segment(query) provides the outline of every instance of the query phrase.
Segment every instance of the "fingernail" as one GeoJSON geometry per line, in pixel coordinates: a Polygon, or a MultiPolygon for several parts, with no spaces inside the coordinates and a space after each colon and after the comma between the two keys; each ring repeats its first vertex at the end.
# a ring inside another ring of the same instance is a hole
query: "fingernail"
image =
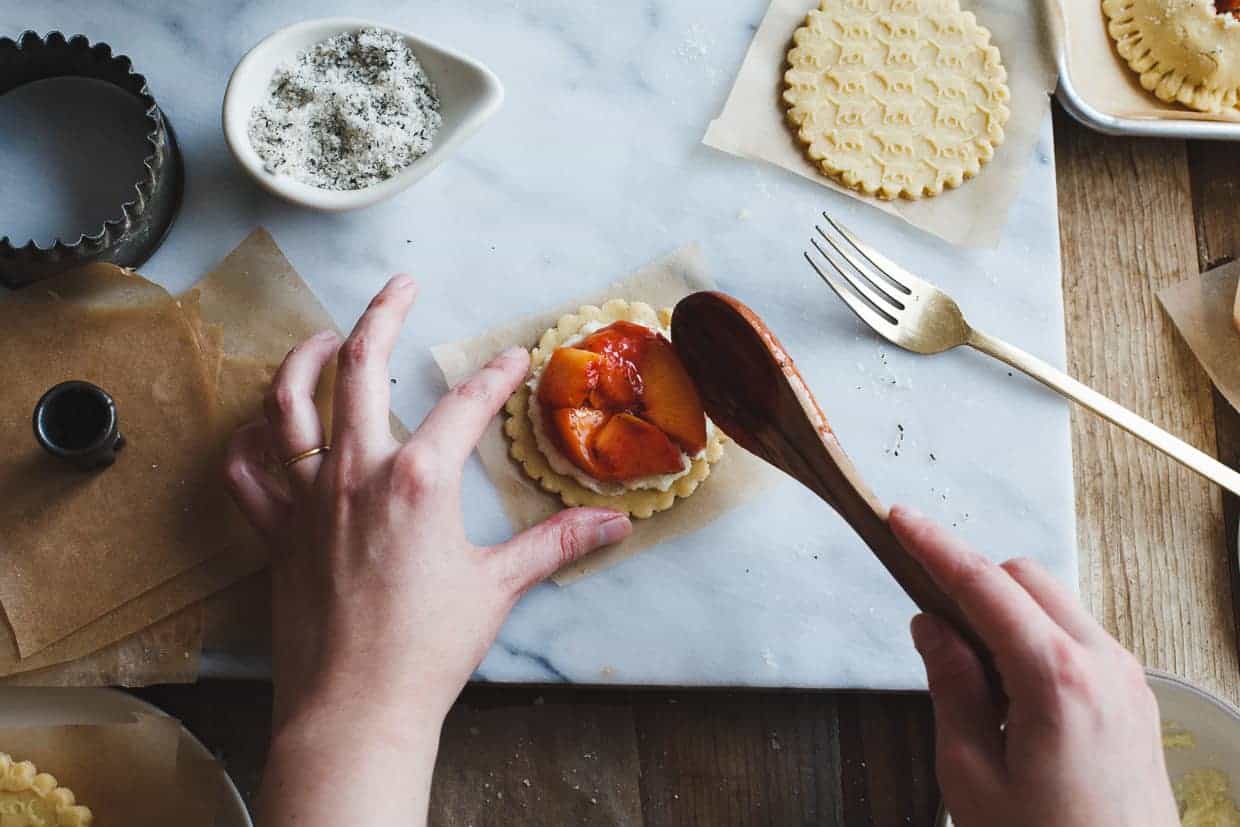
{"type": "Polygon", "coordinates": [[[499,360],[507,360],[515,358],[526,353],[525,348],[518,346],[511,346],[502,351],[496,358],[499,360]]]}
{"type": "Polygon", "coordinates": [[[338,334],[333,330],[329,329],[325,329],[313,335],[314,340],[321,340],[325,341],[337,338],[338,334]]]}
{"type": "Polygon", "coordinates": [[[918,520],[925,519],[925,515],[917,509],[913,507],[901,504],[897,504],[892,507],[892,512],[898,512],[901,519],[910,520],[918,520]]]}
{"type": "Polygon", "coordinates": [[[603,546],[614,544],[626,538],[631,532],[631,524],[628,518],[623,516],[618,516],[609,519],[598,527],[598,545],[603,546]]]}
{"type": "Polygon", "coordinates": [[[915,616],[911,621],[910,628],[915,648],[923,655],[938,648],[941,644],[944,638],[943,630],[938,619],[930,615],[922,613],[915,616]]]}
{"type": "Polygon", "coordinates": [[[397,274],[389,282],[389,286],[395,289],[406,289],[412,286],[414,282],[412,278],[406,274],[397,274]]]}

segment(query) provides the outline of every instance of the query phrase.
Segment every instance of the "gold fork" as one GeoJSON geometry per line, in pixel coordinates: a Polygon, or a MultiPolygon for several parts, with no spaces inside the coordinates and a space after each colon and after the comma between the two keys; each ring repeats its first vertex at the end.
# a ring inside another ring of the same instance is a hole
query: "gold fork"
{"type": "Polygon", "coordinates": [[[921,354],[935,354],[965,344],[1022,371],[1052,389],[1100,415],[1232,493],[1240,496],[1240,473],[1232,469],[1032,355],[968,325],[958,304],[941,290],[893,262],[823,212],[823,216],[833,233],[816,224],[815,228],[827,246],[811,236],[811,243],[836,275],[824,269],[807,249],[804,255],[809,264],[858,317],[886,339],[903,348],[921,354]]]}

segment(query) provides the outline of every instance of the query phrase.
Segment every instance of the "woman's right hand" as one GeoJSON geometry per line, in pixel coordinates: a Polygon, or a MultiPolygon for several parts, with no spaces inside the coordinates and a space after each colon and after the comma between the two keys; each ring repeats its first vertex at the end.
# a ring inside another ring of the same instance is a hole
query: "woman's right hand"
{"type": "Polygon", "coordinates": [[[912,622],[913,640],[925,664],[935,714],[937,774],[946,806],[958,827],[1176,827],[1179,819],[1164,760],[1158,707],[1138,660],[1115,641],[1048,572],[1031,560],[1017,559],[996,565],[929,520],[906,508],[894,507],[889,524],[908,551],[959,606],[993,654],[1009,703],[1005,727],[977,656],[949,624],[932,615],[920,614],[912,622]]]}

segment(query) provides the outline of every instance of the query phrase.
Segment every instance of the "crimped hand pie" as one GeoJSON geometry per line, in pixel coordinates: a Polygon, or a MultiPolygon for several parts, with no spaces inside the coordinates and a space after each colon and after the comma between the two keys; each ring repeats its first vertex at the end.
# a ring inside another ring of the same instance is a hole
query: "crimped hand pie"
{"type": "Polygon", "coordinates": [[[1102,7],[1109,20],[1108,29],[1119,53],[1139,76],[1141,85],[1164,101],[1177,102],[1202,112],[1215,113],[1236,107],[1240,93],[1240,21],[1230,12],[1222,10],[1215,0],[1104,0],[1102,7]]]}

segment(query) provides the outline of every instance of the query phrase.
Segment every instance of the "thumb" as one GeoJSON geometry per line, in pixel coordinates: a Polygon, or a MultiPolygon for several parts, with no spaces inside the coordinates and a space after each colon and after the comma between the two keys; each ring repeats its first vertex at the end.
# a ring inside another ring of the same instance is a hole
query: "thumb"
{"type": "Polygon", "coordinates": [[[593,508],[573,508],[562,511],[492,549],[502,570],[503,581],[510,584],[518,595],[563,567],[600,547],[621,541],[632,533],[632,526],[627,516],[607,509],[593,508]]]}
{"type": "Polygon", "coordinates": [[[936,761],[939,779],[949,810],[961,815],[968,807],[967,802],[952,801],[953,793],[976,796],[995,789],[1004,765],[1000,717],[981,663],[972,649],[950,624],[933,615],[920,614],[913,618],[911,629],[914,643],[924,663],[933,705],[936,733],[936,761]]]}

